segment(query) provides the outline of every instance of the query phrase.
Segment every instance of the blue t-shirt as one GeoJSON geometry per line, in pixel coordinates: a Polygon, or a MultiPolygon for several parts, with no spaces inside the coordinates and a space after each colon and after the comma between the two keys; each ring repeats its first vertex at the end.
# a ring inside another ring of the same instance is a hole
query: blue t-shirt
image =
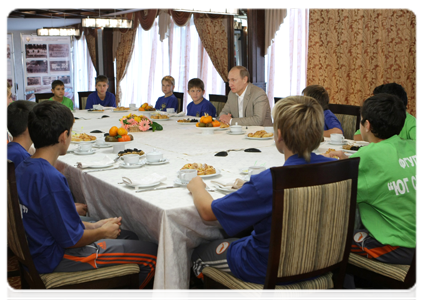
{"type": "Polygon", "coordinates": [[[161,111],[166,111],[167,108],[174,108],[176,113],[178,110],[179,103],[178,100],[174,94],[170,95],[172,96],[167,97],[163,96],[158,98],[155,105],[155,109],[161,111]]]}
{"type": "Polygon", "coordinates": [[[187,115],[191,116],[200,117],[204,116],[204,113],[206,113],[213,117],[216,117],[216,109],[212,103],[207,100],[208,99],[203,98],[203,100],[198,104],[193,103],[195,102],[191,102],[187,107],[187,115]]]}
{"type": "Polygon", "coordinates": [[[105,107],[116,107],[116,104],[115,95],[111,93],[106,91],[106,96],[104,100],[101,100],[99,97],[97,92],[94,92],[92,93],[88,96],[85,109],[92,109],[93,107],[93,105],[97,105],[99,104],[105,107]]]}
{"type": "MultiPolygon", "coordinates": [[[[268,169],[259,174],[251,176],[250,181],[246,182],[241,189],[222,198],[213,201],[211,205],[213,212],[225,231],[232,236],[252,226],[254,229],[250,236],[245,237],[231,243],[228,249],[227,260],[230,270],[236,277],[248,282],[263,284],[266,276],[268,258],[271,227],[271,219],[273,196],[273,189],[271,171],[268,169]]],[[[286,160],[284,166],[309,164],[297,155],[293,155],[286,160]]],[[[334,161],[335,159],[311,153],[311,158],[309,163],[318,163],[334,161]]]]}
{"type": "Polygon", "coordinates": [[[333,128],[339,128],[343,133],[343,130],[340,122],[336,116],[328,109],[324,111],[324,117],[325,121],[324,130],[329,130],[333,128]]]}
{"type": "Polygon", "coordinates": [[[7,158],[13,162],[15,166],[15,168],[24,160],[28,157],[30,157],[30,155],[27,151],[27,150],[22,147],[19,143],[13,142],[9,142],[7,145],[7,158]]]}
{"type": "Polygon", "coordinates": [[[72,195],[65,177],[47,161],[41,158],[34,159],[30,157],[23,161],[16,169],[17,188],[20,202],[24,226],[31,255],[38,273],[52,273],[64,256],[65,248],[73,246],[81,239],[85,228],[76,210],[72,195]]]}

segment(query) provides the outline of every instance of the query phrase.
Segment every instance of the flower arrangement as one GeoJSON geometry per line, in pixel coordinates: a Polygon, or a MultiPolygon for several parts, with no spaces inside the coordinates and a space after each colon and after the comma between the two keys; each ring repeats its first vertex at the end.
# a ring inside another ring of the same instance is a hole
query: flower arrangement
{"type": "Polygon", "coordinates": [[[123,128],[124,128],[129,131],[135,132],[140,131],[146,131],[150,128],[150,124],[154,123],[153,122],[145,116],[141,115],[138,116],[134,114],[127,114],[129,115],[123,117],[119,120],[123,128]]]}

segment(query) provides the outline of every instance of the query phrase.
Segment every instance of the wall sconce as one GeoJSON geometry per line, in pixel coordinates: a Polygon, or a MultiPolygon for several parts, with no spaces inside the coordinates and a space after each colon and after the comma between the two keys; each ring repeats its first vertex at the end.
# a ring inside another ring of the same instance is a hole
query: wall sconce
{"type": "Polygon", "coordinates": [[[56,27],[58,28],[43,28],[37,29],[37,35],[40,36],[78,36],[80,35],[80,31],[79,29],[71,28],[62,28],[56,27]]]}

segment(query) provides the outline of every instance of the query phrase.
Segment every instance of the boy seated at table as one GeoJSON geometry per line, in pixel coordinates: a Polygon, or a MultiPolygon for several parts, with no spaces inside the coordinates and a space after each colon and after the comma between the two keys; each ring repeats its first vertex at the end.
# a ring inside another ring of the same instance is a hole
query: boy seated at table
{"type": "Polygon", "coordinates": [[[55,95],[49,99],[49,100],[58,102],[66,106],[73,111],[73,101],[70,99],[64,96],[65,92],[65,87],[64,83],[60,80],[54,80],[52,83],[52,87],[51,91],[55,95]]]}
{"type": "MultiPolygon", "coordinates": [[[[383,84],[378,86],[374,89],[373,94],[376,95],[382,93],[386,93],[394,95],[398,97],[404,104],[407,108],[408,101],[407,94],[404,88],[400,85],[396,83],[389,83],[387,84],[383,84]]],[[[403,128],[399,134],[399,138],[406,139],[416,140],[416,118],[410,114],[406,110],[406,117],[403,128]]],[[[362,141],[363,139],[359,128],[354,135],[354,140],[358,141],[362,141]]]]}
{"type": "Polygon", "coordinates": [[[216,117],[216,109],[213,104],[203,97],[205,93],[204,84],[202,80],[198,78],[193,78],[188,83],[188,92],[192,100],[192,101],[187,107],[187,115],[189,116],[202,117],[206,113],[212,117],[216,117]]]}
{"type": "MultiPolygon", "coordinates": [[[[416,247],[416,141],[401,139],[398,135],[403,127],[406,116],[406,111],[403,102],[396,96],[384,93],[374,95],[366,100],[362,106],[360,127],[362,138],[370,143],[349,157],[360,157],[357,191],[357,203],[361,219],[362,227],[354,231],[354,237],[351,252],[382,262],[397,264],[410,264],[416,247]]],[[[341,159],[349,158],[342,151],[334,151],[326,155],[330,157],[337,156],[341,159]]]]}
{"type": "Polygon", "coordinates": [[[159,111],[166,111],[167,108],[174,108],[175,112],[179,111],[178,110],[179,102],[175,95],[173,93],[175,82],[174,78],[171,76],[165,76],[162,80],[162,91],[164,94],[164,96],[159,97],[155,105],[155,109],[159,111]]]}
{"type": "Polygon", "coordinates": [[[330,134],[336,133],[343,134],[343,130],[340,122],[336,116],[329,110],[329,97],[328,93],[323,86],[317,85],[309,85],[302,91],[302,95],[311,97],[317,100],[322,107],[324,111],[324,121],[325,119],[324,128],[324,137],[330,137],[330,134]]]}
{"type": "Polygon", "coordinates": [[[96,77],[95,82],[96,80],[96,92],[92,93],[88,96],[85,109],[92,109],[93,105],[97,105],[99,104],[103,106],[104,107],[116,107],[116,102],[115,95],[107,91],[107,90],[109,86],[109,81],[107,77],[103,75],[101,75],[96,77]]]}
{"type": "Polygon", "coordinates": [[[65,155],[71,141],[71,134],[74,118],[71,111],[63,105],[53,101],[44,101],[36,106],[29,114],[28,123],[29,133],[36,149],[35,154],[22,162],[16,169],[16,176],[17,188],[22,209],[22,217],[31,255],[38,273],[83,271],[126,263],[137,263],[140,269],[139,280],[140,288],[144,287],[154,275],[156,259],[157,245],[147,242],[137,241],[135,233],[120,231],[122,219],[118,217],[101,220],[95,223],[82,222],[79,218],[75,208],[67,180],[54,166],[60,155],[65,155]]]}
{"type": "MultiPolygon", "coordinates": [[[[195,205],[202,219],[207,221],[218,220],[225,231],[231,236],[253,225],[254,229],[249,236],[238,239],[234,238],[217,240],[197,247],[192,254],[193,270],[197,277],[202,278],[202,269],[207,265],[231,273],[236,277],[245,281],[263,284],[265,280],[269,250],[273,196],[272,176],[270,170],[268,169],[259,174],[255,175],[238,190],[219,199],[213,200],[212,196],[206,191],[204,182],[198,176],[192,179],[187,186],[193,197],[195,205]]],[[[275,142],[277,150],[285,156],[280,158],[286,160],[283,166],[309,164],[334,161],[335,159],[312,153],[319,145],[323,132],[324,120],[323,109],[315,99],[305,96],[289,96],[275,105],[272,112],[274,122],[275,142]]]]}

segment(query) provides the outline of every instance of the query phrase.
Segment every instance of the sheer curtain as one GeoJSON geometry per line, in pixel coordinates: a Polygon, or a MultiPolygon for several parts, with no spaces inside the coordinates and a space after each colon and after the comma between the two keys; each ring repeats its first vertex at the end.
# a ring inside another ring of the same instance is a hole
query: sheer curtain
{"type": "Polygon", "coordinates": [[[287,9],[287,16],[277,32],[272,45],[268,48],[268,52],[266,56],[266,69],[267,93],[272,108],[274,104],[273,97],[285,97],[291,95],[300,95],[306,84],[308,36],[308,21],[309,9],[287,9]]]}
{"type": "Polygon", "coordinates": [[[89,53],[87,45],[84,34],[79,40],[75,39],[73,41],[73,48],[74,54],[73,58],[74,64],[74,76],[73,74],[74,82],[74,103],[74,108],[79,108],[79,104],[78,91],[95,91],[95,82],[96,72],[89,53]]]}
{"type": "Polygon", "coordinates": [[[158,98],[163,95],[161,88],[161,79],[167,75],[171,75],[175,80],[175,85],[174,92],[184,92],[184,103],[183,108],[186,112],[186,106],[192,101],[187,92],[187,85],[189,80],[193,78],[199,78],[203,80],[206,93],[204,97],[209,100],[209,93],[218,94],[225,94],[225,86],[223,81],[216,71],[201,42],[197,32],[192,18],[186,26],[181,27],[177,26],[171,18],[171,25],[169,37],[160,42],[158,30],[158,20],[156,19],[154,24],[149,31],[145,31],[139,25],[136,36],[134,52],[125,77],[121,80],[122,94],[122,106],[129,106],[130,103],[134,103],[138,106],[146,102],[154,106],[158,98]]]}

